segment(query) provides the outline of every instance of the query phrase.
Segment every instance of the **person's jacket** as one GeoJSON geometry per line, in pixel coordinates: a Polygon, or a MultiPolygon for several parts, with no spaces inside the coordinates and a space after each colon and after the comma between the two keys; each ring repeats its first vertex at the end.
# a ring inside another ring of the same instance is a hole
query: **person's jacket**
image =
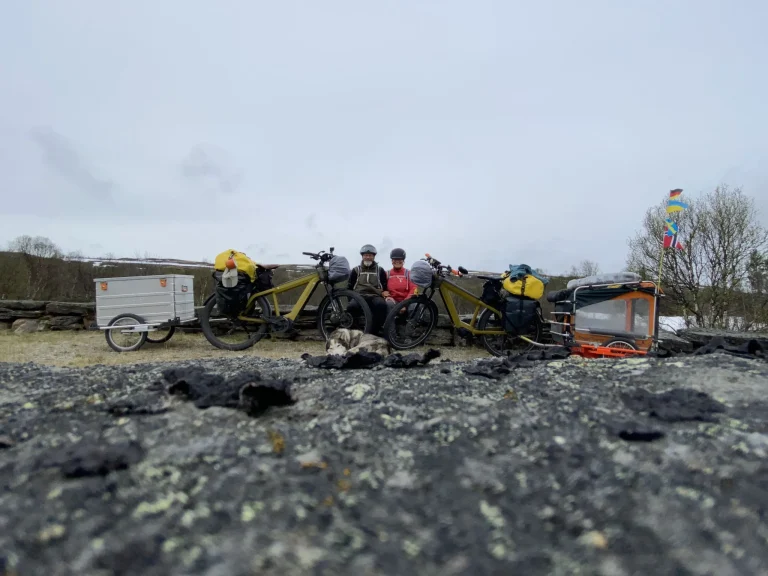
{"type": "Polygon", "coordinates": [[[396,302],[400,302],[414,294],[417,286],[410,281],[410,274],[408,269],[402,266],[399,270],[394,268],[389,270],[387,274],[387,288],[391,296],[396,302]]]}
{"type": "Polygon", "coordinates": [[[388,290],[387,272],[374,261],[370,267],[366,267],[359,265],[352,269],[348,284],[349,289],[356,291],[363,295],[376,295],[381,296],[382,292],[388,290]]]}

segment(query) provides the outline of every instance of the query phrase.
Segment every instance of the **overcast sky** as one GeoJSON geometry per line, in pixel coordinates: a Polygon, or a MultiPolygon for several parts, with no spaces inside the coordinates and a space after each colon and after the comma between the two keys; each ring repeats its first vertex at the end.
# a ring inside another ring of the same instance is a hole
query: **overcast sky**
{"type": "Polygon", "coordinates": [[[46,235],[67,251],[78,250],[89,256],[143,254],[200,260],[234,247],[261,261],[304,263],[301,253],[334,247],[355,262],[360,245],[373,242],[382,253],[397,245],[407,250],[409,263],[427,251],[453,266],[498,270],[521,262],[556,273],[585,258],[597,261],[605,271],[624,269],[628,237],[639,227],[645,210],[678,186],[691,198],[724,181],[757,198],[768,222],[768,33],[768,3],[761,1],[656,0],[652,1],[365,1],[131,0],[24,1],[0,3],[0,247],[20,234],[46,235]]]}

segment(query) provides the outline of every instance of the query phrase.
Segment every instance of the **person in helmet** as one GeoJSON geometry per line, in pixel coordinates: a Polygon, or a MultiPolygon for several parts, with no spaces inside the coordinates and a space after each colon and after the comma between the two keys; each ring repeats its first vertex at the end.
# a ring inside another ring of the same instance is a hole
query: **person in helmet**
{"type": "Polygon", "coordinates": [[[417,286],[410,281],[409,270],[404,267],[406,256],[406,251],[400,248],[395,248],[390,253],[390,258],[392,263],[392,267],[387,273],[387,285],[390,296],[388,300],[393,305],[413,296],[417,286]]]}
{"type": "MultiPolygon", "coordinates": [[[[387,273],[375,260],[377,251],[373,245],[365,244],[360,251],[362,260],[360,264],[352,269],[349,280],[349,289],[356,291],[366,300],[373,316],[373,326],[371,332],[375,334],[379,333],[385,321],[389,308],[386,299],[391,296],[388,290],[387,273]]],[[[351,312],[358,306],[355,302],[350,302],[348,308],[351,312]]]]}

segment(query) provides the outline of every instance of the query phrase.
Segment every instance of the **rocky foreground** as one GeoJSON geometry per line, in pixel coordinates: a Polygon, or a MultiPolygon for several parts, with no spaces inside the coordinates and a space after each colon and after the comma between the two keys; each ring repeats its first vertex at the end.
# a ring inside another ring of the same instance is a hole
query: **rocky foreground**
{"type": "Polygon", "coordinates": [[[427,365],[333,369],[311,367],[302,361],[237,358],[183,364],[59,369],[27,364],[0,364],[0,574],[273,575],[322,574],[451,576],[460,574],[717,575],[768,574],[768,361],[717,352],[703,355],[611,361],[570,358],[508,365],[430,361],[427,365]]]}

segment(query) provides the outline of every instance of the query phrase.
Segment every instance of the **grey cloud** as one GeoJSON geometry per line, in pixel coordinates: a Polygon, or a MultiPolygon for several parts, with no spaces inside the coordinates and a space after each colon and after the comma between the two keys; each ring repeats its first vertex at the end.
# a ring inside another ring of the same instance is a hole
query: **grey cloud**
{"type": "Polygon", "coordinates": [[[81,154],[70,140],[50,128],[34,128],[30,132],[31,139],[41,148],[44,163],[56,174],[73,185],[87,196],[90,201],[106,204],[113,204],[113,192],[116,187],[112,181],[101,179],[94,175],[81,154]]]}
{"type": "Polygon", "coordinates": [[[199,182],[212,181],[220,192],[224,194],[231,194],[241,185],[242,177],[240,172],[226,165],[225,154],[222,150],[209,145],[200,144],[192,148],[182,162],[181,167],[182,174],[188,181],[199,182]]]}
{"type": "Polygon", "coordinates": [[[317,214],[313,212],[305,220],[305,228],[308,233],[307,240],[313,242],[326,242],[327,238],[326,234],[318,223],[318,219],[317,214]]]}
{"type": "Polygon", "coordinates": [[[379,259],[383,258],[385,259],[389,257],[389,254],[393,247],[394,247],[393,242],[390,238],[385,236],[381,241],[379,246],[377,248],[379,255],[379,259]]]}
{"type": "Polygon", "coordinates": [[[208,26],[211,13],[176,1],[148,3],[91,2],[89,10],[74,11],[64,2],[49,2],[45,19],[34,2],[6,2],[0,45],[0,65],[7,90],[0,90],[0,244],[20,234],[47,235],[67,249],[131,255],[136,249],[189,260],[254,243],[253,256],[270,260],[283,253],[290,262],[312,264],[301,252],[334,247],[354,262],[363,243],[374,243],[387,263],[387,239],[407,251],[409,265],[429,250],[446,263],[497,272],[521,261],[557,273],[588,257],[606,270],[623,269],[629,236],[642,225],[643,212],[678,185],[692,199],[723,181],[744,187],[768,217],[768,115],[764,114],[768,81],[755,71],[768,51],[768,37],[759,26],[768,19],[768,2],[703,3],[693,0],[665,3],[664,24],[648,3],[604,2],[605,10],[585,11],[580,3],[559,3],[557,12],[543,2],[355,3],[354,13],[307,1],[298,13],[287,3],[240,2],[238,10],[216,11],[222,26],[208,26]],[[538,23],[505,35],[499,23],[513,20],[538,23]],[[109,168],[98,165],[100,149],[110,149],[109,168]],[[671,97],[656,88],[672,84],[683,87],[671,97]],[[101,25],[82,27],[85,12],[101,25]],[[205,29],[210,41],[200,43],[199,30],[205,29]]]}

